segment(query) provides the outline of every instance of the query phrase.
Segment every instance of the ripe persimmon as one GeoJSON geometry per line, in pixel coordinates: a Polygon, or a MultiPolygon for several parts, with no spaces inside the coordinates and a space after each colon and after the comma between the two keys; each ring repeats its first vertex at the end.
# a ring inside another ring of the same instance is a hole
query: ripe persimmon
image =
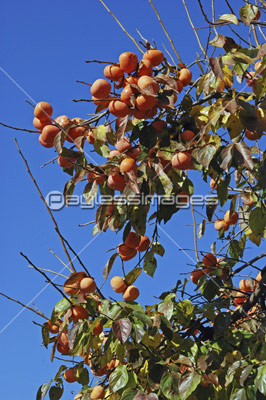
{"type": "Polygon", "coordinates": [[[51,125],[51,120],[49,119],[44,121],[40,121],[38,118],[34,117],[33,122],[34,127],[39,130],[42,131],[43,128],[47,125],[51,125]]]}
{"type": "Polygon", "coordinates": [[[42,130],[41,136],[43,141],[47,143],[53,144],[55,138],[60,131],[60,129],[54,125],[46,125],[42,130]]]}
{"type": "Polygon", "coordinates": [[[124,73],[120,67],[116,65],[107,65],[104,69],[104,76],[108,79],[112,81],[119,81],[120,78],[124,76],[124,73]]]}
{"type": "Polygon", "coordinates": [[[150,245],[150,239],[146,236],[142,236],[141,235],[139,244],[136,248],[137,251],[142,252],[148,250],[148,249],[150,245]]]}
{"type": "Polygon", "coordinates": [[[138,58],[136,54],[132,52],[125,52],[119,55],[119,63],[121,70],[127,73],[130,73],[136,70],[138,62],[138,58]]]}
{"type": "Polygon", "coordinates": [[[105,181],[105,173],[101,174],[97,172],[90,171],[87,175],[87,178],[88,182],[92,182],[96,181],[97,184],[103,184],[105,181]]]}
{"type": "Polygon", "coordinates": [[[217,260],[215,256],[211,253],[207,253],[203,258],[202,261],[205,267],[215,267],[217,263],[217,260]]]}
{"type": "Polygon", "coordinates": [[[87,135],[87,139],[88,143],[93,144],[94,144],[95,140],[94,135],[93,137],[93,132],[91,131],[89,131],[87,135]]]}
{"type": "Polygon", "coordinates": [[[132,147],[132,143],[131,145],[129,138],[124,136],[124,137],[116,142],[115,146],[117,150],[121,153],[122,153],[128,150],[132,147]]]}
{"type": "Polygon", "coordinates": [[[131,285],[126,288],[126,289],[123,293],[123,297],[125,301],[135,301],[139,296],[139,292],[138,288],[132,285],[131,285]]]}
{"type": "Polygon", "coordinates": [[[112,100],[109,104],[108,108],[109,108],[110,113],[117,117],[121,117],[122,118],[132,113],[131,112],[131,111],[127,104],[122,101],[118,100],[112,100]]]}
{"type": "Polygon", "coordinates": [[[93,335],[100,335],[100,332],[101,334],[103,330],[103,326],[99,323],[101,322],[97,322],[94,327],[92,331],[93,335]]]}
{"type": "Polygon", "coordinates": [[[76,305],[72,308],[71,312],[72,311],[71,317],[74,323],[78,321],[80,319],[87,319],[89,317],[89,313],[88,310],[81,305],[76,305]]]}
{"type": "MultiPolygon", "coordinates": [[[[70,128],[67,135],[66,136],[66,140],[71,143],[74,143],[75,139],[76,139],[81,136],[85,136],[87,133],[87,128],[83,126],[75,126],[71,128],[70,128]]],[[[75,125],[79,125],[83,120],[80,118],[74,118],[71,120],[75,125]]]]}
{"type": "Polygon", "coordinates": [[[157,66],[162,63],[164,59],[164,55],[162,51],[155,49],[150,49],[145,52],[143,56],[143,59],[147,59],[151,62],[153,66],[157,66]]]}
{"type": "Polygon", "coordinates": [[[175,88],[179,94],[180,93],[181,93],[183,89],[183,84],[180,80],[176,80],[176,88],[175,88]]]}
{"type": "Polygon", "coordinates": [[[123,278],[118,276],[115,276],[111,279],[110,284],[113,290],[117,293],[121,293],[125,291],[126,287],[127,287],[125,282],[123,278]]]}
{"type": "Polygon", "coordinates": [[[126,184],[125,180],[123,176],[119,174],[115,174],[113,175],[109,175],[108,179],[107,180],[107,184],[110,188],[114,190],[123,191],[126,185],[126,184]]]}
{"type": "Polygon", "coordinates": [[[43,147],[47,148],[51,148],[53,147],[53,143],[51,142],[47,142],[43,140],[42,135],[40,135],[39,138],[39,142],[43,147]]]}
{"type": "Polygon", "coordinates": [[[138,72],[138,76],[140,77],[144,75],[151,76],[152,76],[153,70],[153,65],[151,61],[150,60],[143,58],[139,63],[138,72]]]}
{"type": "Polygon", "coordinates": [[[53,333],[58,333],[59,331],[59,324],[63,321],[58,321],[58,323],[56,324],[51,322],[51,320],[48,320],[47,323],[48,328],[49,332],[55,334],[53,333]]]}
{"type": "Polygon", "coordinates": [[[137,107],[139,111],[143,111],[150,110],[156,103],[157,102],[156,97],[151,96],[143,94],[141,94],[137,96],[135,100],[136,107],[137,107]]]}
{"type": "Polygon", "coordinates": [[[70,123],[70,122],[69,118],[65,115],[61,115],[61,116],[56,117],[54,121],[59,125],[60,125],[61,128],[66,128],[64,127],[70,123]]]}
{"type": "Polygon", "coordinates": [[[230,210],[229,210],[225,213],[224,218],[224,220],[227,224],[232,225],[236,224],[238,220],[238,212],[234,211],[234,212],[230,214],[230,210]]]}
{"type": "Polygon", "coordinates": [[[195,137],[195,133],[193,131],[189,130],[186,130],[182,132],[181,131],[180,136],[181,140],[186,141],[184,142],[189,142],[193,140],[195,137]]]}
{"type": "Polygon", "coordinates": [[[63,346],[68,346],[69,343],[68,338],[68,333],[63,331],[64,332],[62,332],[58,334],[56,339],[57,343],[61,344],[63,346]]]}
{"type": "Polygon", "coordinates": [[[179,73],[178,79],[182,82],[183,86],[186,86],[191,82],[192,78],[192,73],[189,69],[185,68],[182,68],[179,73]]]}
{"type": "Polygon", "coordinates": [[[190,153],[186,152],[179,152],[175,154],[172,159],[172,164],[173,168],[180,170],[184,170],[189,169],[192,165],[193,163],[192,158],[190,153]]]}
{"type": "Polygon", "coordinates": [[[93,96],[98,99],[104,99],[109,96],[111,89],[111,83],[104,79],[97,79],[93,84],[90,89],[92,96],[93,96]]]}
{"type": "Polygon", "coordinates": [[[123,87],[124,87],[129,84],[130,85],[137,85],[139,77],[131,76],[127,76],[126,78],[125,76],[123,83],[123,87]]]}
{"type": "Polygon", "coordinates": [[[218,231],[221,231],[219,230],[224,229],[224,231],[227,231],[229,228],[229,224],[223,219],[219,219],[217,220],[216,220],[214,224],[214,228],[218,231]]]}
{"type": "Polygon", "coordinates": [[[64,377],[67,382],[72,383],[78,380],[78,378],[76,376],[76,370],[75,368],[71,368],[64,371],[64,377]]]}
{"type": "Polygon", "coordinates": [[[120,96],[121,100],[129,106],[133,106],[135,103],[135,98],[134,94],[138,91],[137,90],[133,88],[128,84],[129,85],[126,85],[122,91],[120,96]]]}
{"type": "Polygon", "coordinates": [[[34,116],[37,118],[41,121],[51,120],[50,119],[53,112],[53,108],[52,107],[49,103],[45,102],[38,102],[34,109],[34,116]]]}
{"type": "Polygon", "coordinates": [[[177,194],[177,205],[180,206],[178,207],[183,206],[189,203],[189,199],[190,197],[188,193],[184,191],[182,191],[177,194]]]}
{"type": "Polygon", "coordinates": [[[91,293],[95,291],[96,289],[96,284],[93,278],[89,277],[84,277],[86,278],[81,279],[79,283],[79,289],[83,292],[87,293],[91,293]]]}
{"type": "Polygon", "coordinates": [[[141,236],[136,233],[137,232],[131,231],[130,231],[125,240],[125,245],[131,248],[136,249],[139,245],[141,240],[141,236]]]}
{"type": "Polygon", "coordinates": [[[64,292],[67,294],[77,294],[79,289],[79,284],[80,280],[87,276],[85,272],[77,272],[79,273],[75,273],[71,274],[69,278],[65,281],[64,286],[64,292]]]}
{"type": "Polygon", "coordinates": [[[108,108],[110,101],[112,101],[114,98],[114,96],[108,96],[107,98],[103,99],[97,99],[96,97],[92,96],[93,104],[98,105],[96,106],[101,106],[101,110],[103,110],[107,108],[108,108]]]}
{"type": "Polygon", "coordinates": [[[250,131],[246,129],[245,132],[245,137],[250,140],[253,141],[260,139],[262,135],[263,134],[256,131],[250,131]]]}
{"type": "Polygon", "coordinates": [[[135,160],[131,158],[128,157],[123,160],[122,161],[120,165],[120,171],[123,175],[124,172],[128,172],[132,171],[136,174],[137,173],[137,169],[135,160]]]}
{"type": "Polygon", "coordinates": [[[251,292],[253,290],[251,284],[250,280],[248,279],[242,279],[241,281],[240,279],[239,286],[240,290],[244,291],[245,292],[251,292]]]}
{"type": "Polygon", "coordinates": [[[204,271],[201,269],[196,269],[191,272],[190,278],[193,283],[197,285],[200,278],[204,275],[204,271]]]}
{"type": "Polygon", "coordinates": [[[98,385],[99,386],[95,386],[92,390],[90,394],[90,399],[93,400],[103,399],[105,395],[105,390],[102,386],[98,385]]]}
{"type": "Polygon", "coordinates": [[[167,125],[166,121],[162,120],[156,120],[152,122],[151,126],[159,133],[160,133],[166,129],[167,129],[167,125]]]}
{"type": "Polygon", "coordinates": [[[63,168],[70,168],[72,167],[75,160],[76,159],[70,158],[66,158],[62,156],[59,156],[58,158],[58,162],[59,166],[61,166],[63,168]]]}
{"type": "Polygon", "coordinates": [[[123,243],[121,243],[118,247],[118,252],[120,256],[123,261],[127,261],[135,257],[137,253],[137,250],[134,248],[132,248],[127,246],[123,243]]]}
{"type": "Polygon", "coordinates": [[[234,305],[240,305],[244,303],[247,299],[248,297],[242,293],[241,292],[237,292],[235,296],[234,297],[234,302],[233,300],[234,305]]]}
{"type": "Polygon", "coordinates": [[[59,343],[58,342],[56,347],[58,352],[59,352],[63,355],[68,355],[70,351],[70,350],[68,345],[63,345],[59,343]]]}
{"type": "Polygon", "coordinates": [[[152,94],[156,95],[158,93],[159,89],[159,84],[151,77],[146,75],[142,75],[138,80],[138,87],[142,90],[146,92],[146,94],[150,95],[152,94]]]}

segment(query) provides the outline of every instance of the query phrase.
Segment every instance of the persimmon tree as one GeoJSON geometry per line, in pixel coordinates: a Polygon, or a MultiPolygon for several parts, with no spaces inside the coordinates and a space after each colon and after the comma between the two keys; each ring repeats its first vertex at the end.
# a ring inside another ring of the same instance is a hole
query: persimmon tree
{"type": "MultiPolygon", "coordinates": [[[[265,329],[266,317],[265,313],[266,279],[265,268],[259,268],[256,263],[266,256],[262,251],[266,233],[266,216],[265,193],[266,184],[265,151],[261,145],[266,129],[266,47],[264,32],[265,1],[249,2],[236,11],[233,2],[224,0],[225,13],[218,18],[198,0],[203,20],[210,33],[205,47],[192,21],[187,3],[182,0],[201,50],[192,64],[187,66],[173,46],[173,57],[142,38],[140,42],[133,40],[139,50],[124,52],[112,63],[99,63],[99,79],[90,84],[91,98],[78,101],[93,101],[96,107],[95,115],[89,119],[78,118],[70,119],[65,115],[54,118],[52,105],[42,101],[34,107],[34,127],[40,132],[39,141],[42,146],[55,149],[58,154],[58,164],[70,178],[65,184],[64,195],[67,206],[77,185],[84,187],[83,194],[88,204],[100,193],[106,199],[96,210],[93,235],[110,230],[121,233],[121,241],[103,268],[103,275],[114,291],[114,299],[107,298],[78,256],[79,268],[75,267],[69,256],[67,247],[75,253],[56,227],[72,268],[71,277],[62,283],[63,289],[53,284],[63,297],[51,310],[51,316],[42,326],[43,345],[51,351],[51,359],[57,353],[67,360],[73,360],[73,368],[61,366],[56,376],[39,388],[36,398],[60,399],[63,395],[64,382],[79,382],[81,387],[74,400],[99,399],[145,400],[166,399],[264,399],[266,394],[265,329]],[[157,294],[157,303],[148,306],[138,303],[138,282],[144,272],[153,278],[157,266],[163,265],[165,249],[158,239],[158,226],[178,217],[184,207],[191,207],[194,220],[194,241],[197,263],[191,270],[190,280],[195,284],[195,293],[186,293],[187,279],[157,294]],[[210,193],[201,222],[196,220],[193,205],[194,185],[191,170],[197,178],[210,183],[210,193]],[[203,253],[197,250],[197,238],[204,236],[206,223],[213,224],[213,234],[210,238],[210,248],[203,253]],[[86,158],[88,149],[94,149],[104,160],[97,166],[86,158]],[[254,257],[249,260],[244,259],[245,248],[253,246],[254,257]],[[149,223],[154,227],[151,237],[146,236],[146,227],[149,223]],[[243,276],[249,265],[255,270],[253,276],[243,276]],[[116,264],[121,264],[121,277],[117,273],[116,264]],[[223,33],[230,28],[231,36],[223,33]],[[154,197],[160,198],[154,207],[154,197]],[[237,284],[241,272],[243,279],[237,284]]],[[[154,4],[149,1],[167,35],[167,31],[154,4]]],[[[49,276],[24,256],[30,264],[50,281],[49,276]]]]}

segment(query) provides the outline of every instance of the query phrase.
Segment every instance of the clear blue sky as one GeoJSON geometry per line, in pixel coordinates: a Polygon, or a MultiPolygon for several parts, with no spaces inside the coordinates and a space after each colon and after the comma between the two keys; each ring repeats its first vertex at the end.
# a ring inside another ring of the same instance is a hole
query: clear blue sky
{"type": "MultiPolygon", "coordinates": [[[[94,113],[94,107],[88,103],[73,103],[72,98],[89,97],[88,87],[75,83],[76,79],[91,82],[102,76],[103,66],[98,64],[85,64],[84,59],[94,59],[116,61],[123,51],[138,51],[99,2],[95,0],[73,2],[59,0],[40,3],[30,0],[22,2],[11,0],[1,5],[0,11],[2,18],[0,27],[1,47],[0,94],[1,100],[0,121],[7,124],[32,129],[33,110],[24,100],[30,97],[37,102],[43,100],[50,102],[54,108],[54,115],[66,114],[72,118],[78,116],[86,119],[87,113],[94,113]]],[[[53,190],[62,190],[67,178],[56,163],[40,169],[41,165],[56,156],[53,150],[40,147],[37,134],[16,132],[0,126],[2,142],[1,171],[2,248],[1,253],[1,291],[27,304],[33,301],[48,317],[59,296],[50,286],[43,290],[45,283],[41,275],[29,269],[26,261],[18,254],[21,250],[39,267],[60,271],[63,267],[56,258],[48,252],[49,247],[66,261],[51,221],[17,151],[14,141],[15,136],[44,195],[53,190]]],[[[41,328],[32,324],[33,320],[40,323],[41,319],[28,310],[17,316],[22,310],[20,306],[0,297],[1,310],[0,335],[1,360],[0,369],[1,382],[0,389],[1,399],[12,400],[18,398],[22,400],[34,399],[39,386],[56,375],[59,362],[49,363],[49,352],[41,346],[41,328]]],[[[165,258],[158,261],[158,269],[153,280],[143,274],[137,283],[141,291],[140,300],[144,305],[153,302],[152,296],[172,287],[183,272],[190,271],[194,258],[194,253],[189,251],[192,261],[177,247],[192,248],[192,228],[183,225],[192,223],[191,211],[187,210],[178,213],[172,222],[164,228],[173,241],[162,231],[160,240],[166,248],[165,258]]],[[[149,40],[155,39],[158,48],[163,50],[162,43],[173,53],[147,0],[124,1],[120,0],[113,1],[107,0],[108,5],[134,37],[138,39],[136,28],[149,40]]],[[[176,0],[161,1],[154,1],[183,60],[188,64],[194,60],[198,47],[181,2],[176,0]]],[[[92,227],[79,228],[77,225],[94,219],[93,211],[81,210],[77,207],[55,213],[60,229],[78,252],[91,240],[92,227]]],[[[103,280],[102,271],[109,255],[104,250],[115,246],[122,241],[121,235],[108,232],[95,239],[80,256],[100,286],[103,280]]],[[[206,251],[214,239],[214,229],[208,225],[206,236],[199,244],[199,248],[206,251]]],[[[189,0],[195,24],[197,25],[199,11],[196,0],[189,0]]],[[[64,400],[73,399],[70,390],[81,386],[66,384],[64,400]]],[[[196,193],[207,193],[209,185],[196,186],[196,193]]],[[[114,267],[115,274],[121,274],[119,260],[114,267]]],[[[107,282],[105,289],[106,296],[113,294],[107,282]]],[[[243,3],[235,0],[234,5],[243,3]]],[[[221,12],[216,10],[218,16],[221,12]]]]}

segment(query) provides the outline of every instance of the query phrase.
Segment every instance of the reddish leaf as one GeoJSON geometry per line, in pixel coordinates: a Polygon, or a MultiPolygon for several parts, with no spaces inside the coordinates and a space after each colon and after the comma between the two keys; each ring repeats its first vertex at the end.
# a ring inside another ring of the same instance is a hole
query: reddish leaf
{"type": "Polygon", "coordinates": [[[230,167],[233,156],[233,154],[234,144],[229,144],[231,145],[228,145],[221,151],[220,156],[222,160],[220,167],[226,171],[227,173],[230,167]]]}
{"type": "Polygon", "coordinates": [[[120,319],[122,320],[114,321],[112,325],[112,329],[114,334],[117,338],[122,344],[125,344],[130,334],[132,329],[132,325],[129,319],[120,319]]]}
{"type": "Polygon", "coordinates": [[[237,163],[239,165],[244,166],[247,168],[251,170],[255,167],[254,166],[251,156],[251,151],[249,147],[242,141],[243,142],[236,143],[234,149],[234,159],[237,163]]]}
{"type": "Polygon", "coordinates": [[[220,55],[218,58],[212,58],[212,56],[209,60],[209,63],[213,72],[215,76],[220,78],[223,79],[224,75],[224,73],[222,67],[222,60],[220,55]]]}

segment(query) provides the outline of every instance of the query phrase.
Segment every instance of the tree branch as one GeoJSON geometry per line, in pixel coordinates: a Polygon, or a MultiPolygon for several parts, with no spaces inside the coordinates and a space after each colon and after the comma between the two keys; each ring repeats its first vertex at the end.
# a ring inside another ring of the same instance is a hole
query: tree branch
{"type": "Polygon", "coordinates": [[[76,271],[69,254],[67,250],[63,239],[59,230],[58,224],[57,223],[47,203],[46,202],[38,185],[30,170],[28,163],[21,150],[15,137],[15,141],[18,151],[22,158],[26,166],[27,171],[31,178],[42,200],[45,205],[48,212],[54,224],[57,233],[60,239],[62,246],[70,264],[73,272],[75,272],[76,271]]]}
{"type": "Polygon", "coordinates": [[[45,319],[48,320],[50,319],[43,314],[44,313],[39,312],[36,310],[26,305],[21,302],[6,295],[2,293],[0,293],[0,295],[24,307],[25,308],[30,310],[39,316],[40,316],[45,319]]]}

